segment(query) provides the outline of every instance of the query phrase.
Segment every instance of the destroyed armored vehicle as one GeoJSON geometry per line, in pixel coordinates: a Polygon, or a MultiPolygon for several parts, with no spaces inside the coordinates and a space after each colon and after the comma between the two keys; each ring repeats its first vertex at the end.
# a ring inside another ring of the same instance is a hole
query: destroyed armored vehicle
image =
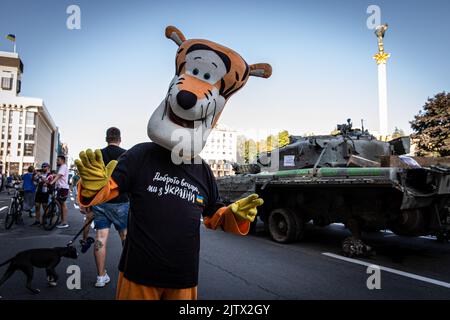
{"type": "Polygon", "coordinates": [[[409,152],[409,138],[405,137],[386,142],[378,140],[366,131],[353,128],[349,119],[347,124],[339,125],[336,135],[301,137],[291,137],[290,144],[282,148],[273,150],[270,155],[261,156],[257,163],[245,165],[233,165],[235,175],[217,178],[218,187],[223,200],[229,203],[252,193],[258,193],[264,200],[264,204],[259,211],[259,216],[274,241],[286,243],[302,239],[308,222],[318,226],[326,226],[332,223],[344,223],[353,235],[349,240],[352,245],[344,247],[344,253],[351,256],[361,254],[370,251],[370,247],[362,243],[361,236],[364,231],[375,231],[389,229],[398,235],[409,236],[435,235],[441,240],[448,240],[450,228],[450,158],[432,158],[410,157],[402,155],[409,152]]]}

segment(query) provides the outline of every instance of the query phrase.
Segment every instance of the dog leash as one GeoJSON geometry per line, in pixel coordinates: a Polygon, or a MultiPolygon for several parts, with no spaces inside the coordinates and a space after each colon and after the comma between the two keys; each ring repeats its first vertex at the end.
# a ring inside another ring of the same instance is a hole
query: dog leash
{"type": "Polygon", "coordinates": [[[68,246],[72,246],[74,242],[80,235],[86,227],[87,227],[91,224],[94,219],[93,217],[89,219],[83,226],[75,236],[71,239],[67,245],[68,246]]]}

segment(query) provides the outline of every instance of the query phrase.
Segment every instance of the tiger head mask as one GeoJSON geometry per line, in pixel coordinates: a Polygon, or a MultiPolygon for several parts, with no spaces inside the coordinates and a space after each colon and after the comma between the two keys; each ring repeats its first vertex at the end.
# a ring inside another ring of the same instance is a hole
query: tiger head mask
{"type": "Polygon", "coordinates": [[[176,56],[176,73],[170,84],[166,97],[152,115],[148,123],[147,131],[150,139],[156,143],[170,150],[175,151],[185,158],[192,158],[200,153],[211,130],[217,122],[229,97],[243,87],[250,76],[267,78],[271,76],[272,70],[269,64],[258,64],[248,65],[242,57],[234,51],[219,44],[207,40],[187,39],[176,27],[168,26],[165,32],[166,37],[174,41],[179,47],[176,56]]]}

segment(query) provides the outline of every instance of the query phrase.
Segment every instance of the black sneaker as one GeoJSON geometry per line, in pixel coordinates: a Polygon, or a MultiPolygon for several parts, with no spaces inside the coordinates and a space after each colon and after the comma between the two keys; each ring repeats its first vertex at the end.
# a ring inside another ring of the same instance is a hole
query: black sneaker
{"type": "Polygon", "coordinates": [[[85,240],[80,240],[81,247],[81,251],[83,254],[87,252],[91,246],[95,241],[92,237],[89,237],[85,240]]]}
{"type": "Polygon", "coordinates": [[[39,226],[40,224],[40,222],[39,221],[35,221],[32,225],[31,223],[31,226],[39,226]]]}

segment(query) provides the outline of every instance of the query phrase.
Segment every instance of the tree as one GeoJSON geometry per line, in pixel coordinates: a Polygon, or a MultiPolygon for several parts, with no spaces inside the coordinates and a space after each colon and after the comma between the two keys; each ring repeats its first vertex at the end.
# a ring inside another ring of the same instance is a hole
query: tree
{"type": "Polygon", "coordinates": [[[271,135],[267,137],[265,143],[266,150],[263,150],[269,152],[273,150],[275,148],[277,148],[278,141],[277,137],[271,135]]]}
{"type": "Polygon", "coordinates": [[[237,141],[237,163],[253,163],[260,155],[264,153],[269,152],[276,148],[280,148],[290,143],[290,138],[289,134],[287,130],[283,130],[276,135],[270,135],[264,139],[259,141],[255,141],[251,139],[248,139],[243,135],[238,136],[237,141]]]}
{"type": "Polygon", "coordinates": [[[278,146],[281,148],[289,144],[290,142],[290,138],[289,134],[287,130],[284,130],[278,133],[278,146]]]}
{"type": "Polygon", "coordinates": [[[450,93],[443,92],[436,94],[434,98],[429,98],[418,115],[416,115],[414,120],[410,122],[412,128],[414,132],[412,136],[413,139],[417,140],[417,146],[418,150],[417,155],[422,156],[426,155],[437,156],[450,156],[450,93]]]}
{"type": "Polygon", "coordinates": [[[251,139],[244,142],[244,161],[246,164],[251,163],[256,159],[257,153],[257,144],[251,139]]]}

